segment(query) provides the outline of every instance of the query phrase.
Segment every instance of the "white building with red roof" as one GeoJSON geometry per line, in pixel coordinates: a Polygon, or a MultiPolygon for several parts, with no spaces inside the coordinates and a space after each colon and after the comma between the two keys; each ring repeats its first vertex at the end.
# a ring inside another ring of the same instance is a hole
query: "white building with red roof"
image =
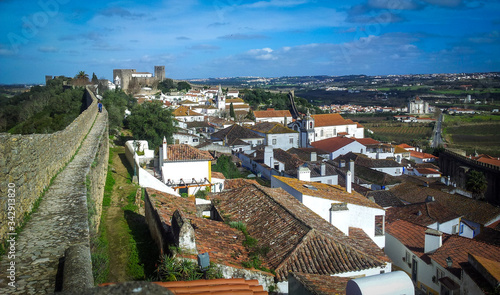
{"type": "Polygon", "coordinates": [[[286,125],[287,124],[292,122],[292,116],[289,110],[276,110],[273,108],[268,108],[267,110],[263,111],[254,111],[254,114],[256,123],[263,122],[274,122],[286,125]]]}

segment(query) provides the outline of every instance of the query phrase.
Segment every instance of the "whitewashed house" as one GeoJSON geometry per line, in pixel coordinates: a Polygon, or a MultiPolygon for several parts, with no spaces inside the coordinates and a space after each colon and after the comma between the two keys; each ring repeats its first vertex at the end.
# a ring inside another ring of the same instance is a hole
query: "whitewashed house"
{"type": "Polygon", "coordinates": [[[272,122],[262,122],[253,126],[247,127],[252,131],[265,138],[265,145],[274,148],[279,148],[285,150],[292,148],[297,148],[299,139],[299,132],[293,130],[278,123],[272,122]]]}
{"type": "Polygon", "coordinates": [[[309,181],[310,170],[302,166],[299,171],[299,179],[290,178],[278,176],[273,176],[271,182],[271,187],[274,188],[280,187],[289,193],[307,207],[340,230],[345,234],[349,236],[349,228],[353,227],[362,229],[366,235],[372,239],[374,243],[382,249],[385,244],[384,228],[385,220],[385,210],[374,202],[351,189],[352,181],[350,178],[351,172],[348,171],[347,188],[345,189],[337,185],[332,185],[314,182],[309,181]]]}
{"type": "Polygon", "coordinates": [[[181,144],[167,145],[165,138],[163,143],[159,150],[158,169],[161,173],[161,181],[173,189],[179,194],[187,193],[189,195],[193,195],[199,190],[204,190],[206,186],[212,187],[211,163],[213,159],[209,152],[200,150],[185,144],[181,144]]]}
{"type": "Polygon", "coordinates": [[[256,123],[263,122],[274,122],[279,123],[285,125],[292,122],[292,116],[289,110],[274,110],[274,108],[268,108],[267,110],[263,111],[254,111],[255,121],[256,123]]]}
{"type": "Polygon", "coordinates": [[[316,148],[326,151],[330,153],[329,159],[332,160],[339,156],[344,155],[350,152],[355,153],[362,153],[366,152],[366,147],[362,144],[354,139],[345,137],[333,137],[326,139],[322,140],[313,142],[311,145],[316,148]]]}

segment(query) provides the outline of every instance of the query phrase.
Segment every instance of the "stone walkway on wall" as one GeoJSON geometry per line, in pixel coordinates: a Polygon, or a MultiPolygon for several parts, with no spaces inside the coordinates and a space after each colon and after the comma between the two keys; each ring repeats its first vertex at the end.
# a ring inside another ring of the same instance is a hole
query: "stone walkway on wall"
{"type": "Polygon", "coordinates": [[[15,252],[16,278],[16,284],[15,288],[8,286],[7,271],[10,261],[5,254],[0,263],[0,294],[53,294],[57,284],[63,284],[55,279],[58,275],[59,262],[64,256],[65,250],[72,244],[83,242],[88,242],[89,229],[87,217],[85,186],[86,176],[97,152],[99,139],[106,127],[107,121],[103,114],[98,114],[97,120],[75,157],[55,179],[43,198],[36,213],[32,214],[31,219],[20,234],[16,236],[15,252]]]}

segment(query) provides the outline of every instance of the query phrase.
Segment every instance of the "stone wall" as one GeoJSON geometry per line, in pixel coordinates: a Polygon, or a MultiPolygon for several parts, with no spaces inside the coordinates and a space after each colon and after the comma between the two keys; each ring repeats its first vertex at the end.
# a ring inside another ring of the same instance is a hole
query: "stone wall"
{"type": "Polygon", "coordinates": [[[0,134],[0,240],[6,239],[6,233],[10,231],[7,227],[7,193],[9,183],[13,183],[15,187],[16,212],[15,219],[16,226],[20,225],[25,215],[31,211],[35,202],[49,185],[51,180],[70,160],[77,150],[83,139],[90,129],[97,115],[97,102],[89,91],[85,91],[86,101],[93,101],[72,123],[63,130],[50,134],[15,135],[4,133],[0,134]]]}
{"type": "MultiPolygon", "coordinates": [[[[87,181],[89,181],[90,191],[87,192],[87,205],[89,213],[89,229],[91,234],[96,233],[99,227],[102,210],[102,205],[104,193],[104,188],[106,180],[109,156],[109,131],[107,126],[100,136],[96,155],[91,165],[89,173],[87,175],[87,181]]],[[[107,120],[107,111],[100,114],[106,116],[106,122],[107,120]]]]}

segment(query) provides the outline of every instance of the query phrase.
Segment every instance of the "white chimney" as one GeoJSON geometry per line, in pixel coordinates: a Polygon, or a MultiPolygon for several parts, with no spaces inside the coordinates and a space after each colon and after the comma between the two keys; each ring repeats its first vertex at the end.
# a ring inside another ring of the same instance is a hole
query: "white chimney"
{"type": "Polygon", "coordinates": [[[310,161],[317,161],[317,153],[315,152],[311,152],[310,157],[310,161]]]}
{"type": "Polygon", "coordinates": [[[352,176],[350,171],[347,171],[346,176],[346,191],[349,193],[351,193],[352,179],[351,175],[352,176]]]}
{"type": "Polygon", "coordinates": [[[442,246],[442,232],[432,229],[427,229],[425,232],[425,238],[424,253],[430,253],[435,251],[442,246]]]}
{"type": "Polygon", "coordinates": [[[321,164],[320,171],[321,176],[325,176],[326,174],[326,163],[322,162],[321,164]]]}
{"type": "Polygon", "coordinates": [[[300,166],[297,171],[297,176],[299,180],[304,181],[310,181],[310,169],[306,167],[300,166]]]}
{"type": "Polygon", "coordinates": [[[164,137],[162,147],[163,157],[163,161],[168,160],[167,147],[167,141],[165,135],[164,137]]]}
{"type": "Polygon", "coordinates": [[[273,148],[270,146],[265,146],[264,149],[264,165],[265,163],[268,167],[272,168],[274,167],[273,162],[274,164],[273,153],[273,148]]]}
{"type": "Polygon", "coordinates": [[[349,171],[350,171],[352,175],[351,175],[352,177],[351,182],[354,182],[355,174],[355,162],[352,160],[350,160],[349,165],[349,171]]]}

